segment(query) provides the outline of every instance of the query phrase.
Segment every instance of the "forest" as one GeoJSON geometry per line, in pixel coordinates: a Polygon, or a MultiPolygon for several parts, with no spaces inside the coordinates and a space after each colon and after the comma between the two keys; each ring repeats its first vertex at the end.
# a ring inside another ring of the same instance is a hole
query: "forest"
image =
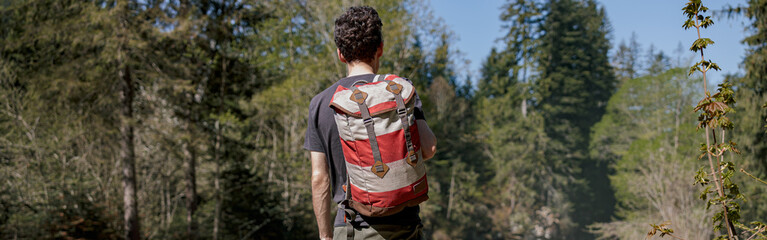
{"type": "Polygon", "coordinates": [[[767,60],[767,0],[747,0],[726,10],[704,10],[699,0],[679,1],[679,15],[688,14],[690,21],[669,23],[684,31],[698,31],[704,38],[678,39],[695,52],[696,59],[683,59],[629,39],[614,45],[605,11],[596,0],[507,0],[503,7],[501,47],[490,50],[477,76],[461,75],[459,69],[462,59],[453,33],[421,0],[177,0],[0,0],[0,239],[318,239],[318,233],[311,202],[311,164],[303,147],[310,98],[346,75],[346,66],[338,60],[333,39],[334,19],[350,6],[368,5],[377,9],[382,19],[385,47],[379,73],[394,73],[412,80],[423,103],[427,122],[439,140],[435,157],[427,161],[430,199],[420,205],[426,239],[672,239],[767,239],[767,204],[767,60]],[[702,51],[718,37],[707,35],[705,27],[726,18],[738,18],[747,23],[742,74],[728,75],[723,83],[710,84],[704,72],[718,68],[702,51]]]}

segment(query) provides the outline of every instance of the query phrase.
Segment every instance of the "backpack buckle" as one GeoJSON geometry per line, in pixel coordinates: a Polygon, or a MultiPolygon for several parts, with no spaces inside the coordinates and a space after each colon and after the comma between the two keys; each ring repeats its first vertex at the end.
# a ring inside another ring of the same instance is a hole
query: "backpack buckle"
{"type": "Polygon", "coordinates": [[[355,89],[351,95],[350,98],[350,100],[359,104],[363,104],[366,99],[368,95],[367,93],[363,92],[358,89],[355,89]]]}
{"type": "Polygon", "coordinates": [[[383,178],[388,171],[389,171],[389,167],[381,161],[376,161],[372,167],[371,168],[371,172],[372,172],[380,178],[383,178]]]}
{"type": "Polygon", "coordinates": [[[363,122],[365,126],[371,125],[373,123],[373,119],[371,118],[367,118],[363,119],[363,122]]]}
{"type": "Polygon", "coordinates": [[[403,86],[393,81],[388,81],[388,86],[387,84],[386,90],[395,94],[399,95],[403,88],[403,86]]]}
{"type": "Polygon", "coordinates": [[[410,165],[414,167],[416,167],[416,166],[418,162],[418,157],[415,151],[408,151],[406,158],[406,162],[410,165]]]}

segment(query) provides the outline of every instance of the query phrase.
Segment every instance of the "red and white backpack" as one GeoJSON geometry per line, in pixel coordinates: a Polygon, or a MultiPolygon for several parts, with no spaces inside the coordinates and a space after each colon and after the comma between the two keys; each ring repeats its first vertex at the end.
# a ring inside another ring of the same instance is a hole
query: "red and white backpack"
{"type": "Polygon", "coordinates": [[[346,164],[348,180],[344,188],[346,195],[345,203],[361,214],[375,217],[388,216],[396,213],[409,206],[415,206],[428,199],[428,186],[426,178],[426,169],[422,159],[420,139],[414,117],[415,89],[410,82],[395,75],[376,75],[373,82],[357,81],[349,88],[338,86],[329,105],[335,110],[335,121],[338,128],[346,164]]]}

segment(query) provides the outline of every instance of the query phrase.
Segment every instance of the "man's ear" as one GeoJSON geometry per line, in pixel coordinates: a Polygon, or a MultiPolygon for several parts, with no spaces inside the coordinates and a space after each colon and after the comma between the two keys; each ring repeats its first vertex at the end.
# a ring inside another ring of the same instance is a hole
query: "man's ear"
{"type": "Polygon", "coordinates": [[[376,57],[380,58],[383,54],[383,48],[384,44],[382,41],[381,43],[377,49],[376,53],[376,57]]]}
{"type": "Polygon", "coordinates": [[[346,63],[347,63],[347,62],[343,55],[340,51],[340,49],[337,49],[337,52],[338,58],[341,62],[346,63]]]}

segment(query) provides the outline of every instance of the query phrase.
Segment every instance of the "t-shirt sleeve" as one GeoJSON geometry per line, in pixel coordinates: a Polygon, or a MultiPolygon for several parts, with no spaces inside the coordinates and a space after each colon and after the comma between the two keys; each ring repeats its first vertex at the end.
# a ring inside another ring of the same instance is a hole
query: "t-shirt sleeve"
{"type": "Polygon", "coordinates": [[[425,120],[425,116],[423,111],[422,108],[422,104],[420,98],[419,98],[417,93],[416,92],[415,98],[414,115],[415,119],[418,119],[425,120]]]}
{"type": "MultiPolygon", "coordinates": [[[[425,117],[424,112],[422,108],[422,103],[419,96],[417,90],[415,95],[414,102],[414,115],[415,119],[418,119],[425,120],[425,117]]],[[[407,78],[403,78],[406,80],[412,84],[415,88],[415,86],[411,80],[407,78]]]]}
{"type": "Polygon", "coordinates": [[[305,137],[303,148],[310,151],[320,152],[324,152],[324,150],[319,133],[318,127],[318,123],[317,119],[319,114],[319,101],[316,99],[312,99],[309,108],[308,122],[305,137]]]}

